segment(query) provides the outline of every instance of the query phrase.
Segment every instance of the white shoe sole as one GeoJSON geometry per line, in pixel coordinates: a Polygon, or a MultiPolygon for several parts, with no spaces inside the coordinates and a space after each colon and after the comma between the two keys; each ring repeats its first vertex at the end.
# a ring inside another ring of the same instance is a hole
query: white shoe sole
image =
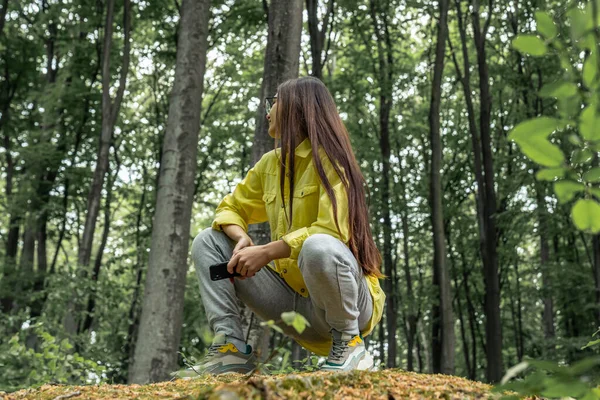
{"type": "Polygon", "coordinates": [[[364,356],[360,362],[358,363],[357,370],[372,370],[374,365],[374,360],[372,356],[367,352],[365,352],[364,356]]]}

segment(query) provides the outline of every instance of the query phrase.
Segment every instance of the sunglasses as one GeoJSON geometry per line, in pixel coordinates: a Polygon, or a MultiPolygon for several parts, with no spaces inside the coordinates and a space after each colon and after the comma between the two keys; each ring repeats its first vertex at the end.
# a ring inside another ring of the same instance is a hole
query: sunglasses
{"type": "Polygon", "coordinates": [[[276,102],[277,98],[277,96],[272,96],[274,97],[266,97],[265,100],[265,111],[268,115],[269,114],[273,106],[276,102]]]}

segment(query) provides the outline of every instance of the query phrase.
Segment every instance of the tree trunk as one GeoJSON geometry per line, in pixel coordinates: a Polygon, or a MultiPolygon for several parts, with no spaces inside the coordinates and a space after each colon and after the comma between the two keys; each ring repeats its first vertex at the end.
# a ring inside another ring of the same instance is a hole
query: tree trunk
{"type": "Polygon", "coordinates": [[[124,0],[123,21],[124,40],[123,59],[120,74],[120,79],[114,103],[110,97],[111,78],[111,61],[110,56],[112,45],[112,38],[115,0],[107,0],[107,13],[104,31],[104,44],[102,56],[102,85],[103,89],[102,100],[102,128],[93,180],[88,196],[86,218],[83,235],[78,254],[78,264],[83,267],[88,266],[90,261],[95,227],[100,206],[101,192],[108,167],[109,150],[111,145],[114,128],[117,120],[125,88],[130,58],[130,37],[131,17],[130,0],[124,0]]]}
{"type": "Polygon", "coordinates": [[[491,96],[489,84],[489,76],[486,55],[486,37],[490,19],[494,10],[488,10],[488,18],[482,32],[480,27],[479,16],[479,7],[478,0],[474,0],[473,24],[475,36],[475,46],[477,51],[480,97],[480,128],[485,189],[485,193],[483,213],[485,224],[485,240],[486,256],[484,260],[488,265],[484,265],[485,299],[487,357],[487,381],[492,382],[498,382],[502,377],[503,371],[502,348],[502,329],[500,315],[500,294],[497,252],[496,203],[495,182],[493,162],[493,155],[491,141],[491,96]]]}
{"type": "Polygon", "coordinates": [[[551,339],[555,337],[554,320],[553,300],[552,296],[549,259],[550,257],[549,252],[548,233],[548,219],[543,190],[540,183],[535,185],[538,215],[538,228],[540,243],[540,268],[542,276],[542,298],[544,306],[543,315],[543,330],[545,339],[551,339]]]}
{"type": "Polygon", "coordinates": [[[139,322],[139,299],[140,295],[142,278],[144,269],[143,265],[145,261],[145,250],[142,244],[141,231],[143,212],[145,208],[147,191],[147,183],[148,173],[145,163],[142,167],[142,187],[143,189],[139,204],[136,221],[136,261],[135,265],[136,281],[132,298],[128,314],[128,331],[122,358],[126,370],[128,370],[133,359],[135,347],[135,340],[138,332],[139,322]]]}
{"type": "Polygon", "coordinates": [[[300,370],[303,366],[305,364],[301,361],[307,357],[307,352],[296,341],[292,341],[291,356],[292,363],[292,367],[297,370],[300,370]]]}
{"type": "MultiPolygon", "coordinates": [[[[114,174],[111,180],[110,174],[106,184],[107,194],[105,201],[104,218],[104,224],[102,236],[95,260],[91,278],[92,282],[92,289],[89,295],[84,319],[83,323],[80,327],[80,333],[89,331],[95,318],[94,314],[95,310],[98,282],[99,277],[102,264],[102,258],[106,245],[110,230],[111,214],[111,205],[114,187],[113,186],[117,179],[120,168],[120,162],[117,157],[117,163],[114,170],[114,174]]],[[[115,156],[117,151],[115,148],[115,156]]]]}
{"type": "MultiPolygon", "coordinates": [[[[266,118],[264,98],[276,95],[278,85],[289,79],[298,77],[302,24],[302,0],[272,0],[268,9],[268,28],[267,45],[265,51],[263,78],[261,85],[260,100],[257,113],[255,135],[253,141],[251,167],[266,153],[273,149],[273,140],[268,134],[268,122],[266,118]]],[[[249,233],[255,244],[265,244],[270,242],[270,231],[267,223],[250,225],[249,233]]]]}
{"type": "MultiPolygon", "coordinates": [[[[256,119],[256,126],[252,149],[251,167],[266,153],[273,149],[273,140],[268,134],[268,124],[265,111],[265,97],[275,96],[278,85],[289,79],[298,77],[302,26],[302,20],[303,4],[302,0],[272,0],[269,7],[264,6],[267,12],[268,28],[267,43],[265,52],[263,78],[261,83],[260,98],[256,119]]],[[[268,352],[265,345],[269,341],[263,336],[271,334],[268,330],[260,327],[256,316],[247,319],[257,322],[250,327],[253,332],[249,332],[250,344],[263,357],[268,357],[268,352]]],[[[270,229],[268,223],[250,225],[248,231],[254,243],[258,245],[269,243],[271,239],[270,229]]]]}
{"type": "MultiPolygon", "coordinates": [[[[82,238],[79,244],[78,255],[78,273],[84,276],[90,261],[95,229],[100,207],[101,193],[109,163],[109,153],[114,129],[118,116],[126,84],[127,76],[129,70],[130,52],[131,8],[130,0],[124,0],[123,17],[124,47],[118,87],[115,98],[113,103],[110,95],[111,79],[111,60],[110,56],[112,45],[112,38],[115,0],[107,0],[106,8],[107,12],[104,30],[104,40],[102,56],[102,125],[96,162],[92,183],[87,197],[87,210],[82,238]]],[[[78,330],[77,315],[77,304],[78,300],[73,293],[73,297],[69,302],[63,323],[67,334],[74,335],[78,330]]]]}
{"type": "Polygon", "coordinates": [[[402,231],[402,243],[404,275],[406,283],[406,304],[408,308],[408,312],[406,318],[406,323],[407,327],[406,331],[407,349],[407,371],[414,371],[414,349],[415,339],[417,332],[417,324],[419,319],[418,302],[414,295],[413,282],[410,266],[409,238],[408,207],[407,189],[404,177],[404,171],[400,162],[400,173],[399,177],[402,194],[402,209],[400,212],[402,231]]]}
{"type": "Polygon", "coordinates": [[[433,326],[439,326],[433,333],[432,343],[433,357],[434,355],[433,369],[435,373],[454,374],[454,353],[455,339],[451,287],[447,262],[445,243],[445,235],[443,211],[443,199],[440,170],[442,166],[442,143],[440,135],[440,120],[441,86],[444,66],[446,39],[448,32],[447,20],[448,10],[448,0],[439,0],[440,17],[438,27],[431,97],[431,103],[429,116],[431,151],[430,199],[432,211],[432,224],[434,253],[433,270],[433,283],[437,288],[439,295],[439,305],[437,315],[440,321],[434,321],[433,326]]]}
{"type": "Polygon", "coordinates": [[[395,266],[392,259],[392,238],[390,200],[390,115],[393,104],[392,94],[393,84],[393,65],[392,49],[389,42],[389,34],[387,22],[386,10],[381,9],[380,4],[374,0],[370,0],[370,14],[377,44],[379,93],[379,143],[382,169],[381,176],[381,212],[383,220],[383,272],[390,278],[385,281],[384,287],[387,295],[386,314],[387,339],[388,343],[387,354],[387,367],[396,368],[397,348],[396,332],[397,328],[397,320],[395,280],[395,266]]]}
{"type": "Polygon", "coordinates": [[[182,0],[174,87],[171,96],[166,133],[164,139],[154,220],[143,304],[133,362],[129,374],[129,383],[144,383],[166,380],[177,367],[177,354],[181,333],[184,295],[188,256],[191,216],[197,158],[198,138],[206,58],[210,0],[182,0]]]}
{"type": "Polygon", "coordinates": [[[0,11],[0,36],[2,36],[5,23],[5,18],[7,13],[8,5],[9,0],[2,0],[2,8],[0,11]]]}
{"type": "Polygon", "coordinates": [[[323,67],[326,62],[331,41],[331,32],[333,27],[334,7],[334,0],[327,0],[327,11],[323,18],[322,29],[319,29],[318,10],[319,0],[306,0],[306,7],[308,18],[308,28],[310,40],[310,44],[312,63],[312,71],[311,75],[323,81],[323,67]],[[324,49],[326,35],[330,34],[327,43],[327,48],[324,49]],[[322,53],[325,49],[325,54],[322,53]]]}

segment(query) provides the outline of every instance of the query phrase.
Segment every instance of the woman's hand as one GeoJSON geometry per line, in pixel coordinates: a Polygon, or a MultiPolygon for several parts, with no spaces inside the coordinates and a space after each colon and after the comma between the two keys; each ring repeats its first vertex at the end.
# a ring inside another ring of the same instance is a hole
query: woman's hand
{"type": "Polygon", "coordinates": [[[232,255],[234,255],[241,250],[247,247],[251,246],[255,245],[254,244],[251,238],[246,234],[243,234],[237,242],[236,246],[234,247],[232,255]]]}
{"type": "Polygon", "coordinates": [[[237,271],[241,275],[240,279],[253,276],[263,267],[268,264],[271,260],[268,252],[264,245],[252,245],[243,248],[233,255],[233,256],[229,262],[227,268],[230,273],[237,271]]]}

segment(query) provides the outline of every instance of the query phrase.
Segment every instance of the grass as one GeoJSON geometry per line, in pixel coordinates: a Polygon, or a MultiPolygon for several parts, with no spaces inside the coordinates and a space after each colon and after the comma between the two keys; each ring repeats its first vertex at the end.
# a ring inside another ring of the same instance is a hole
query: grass
{"type": "Polygon", "coordinates": [[[488,399],[491,386],[454,376],[420,374],[393,369],[374,372],[355,371],[347,374],[335,374],[328,372],[318,372],[281,375],[254,375],[249,379],[242,375],[234,374],[215,376],[204,376],[188,380],[179,379],[174,381],[145,385],[111,385],[107,384],[83,386],[45,385],[35,389],[27,389],[9,394],[0,393],[7,400],[27,399],[56,400],[73,399],[77,400],[88,399],[219,399],[227,400],[240,399],[427,399],[488,399]]]}

